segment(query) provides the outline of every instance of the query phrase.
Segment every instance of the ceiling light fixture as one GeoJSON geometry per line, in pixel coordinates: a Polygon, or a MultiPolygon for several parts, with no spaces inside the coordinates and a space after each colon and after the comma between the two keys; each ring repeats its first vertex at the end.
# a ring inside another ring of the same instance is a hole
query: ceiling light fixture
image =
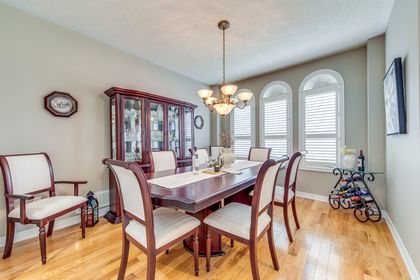
{"type": "Polygon", "coordinates": [[[203,102],[210,111],[216,110],[220,115],[224,116],[229,114],[235,106],[241,109],[244,109],[252,98],[253,94],[249,91],[243,91],[238,94],[236,99],[233,96],[236,92],[238,88],[235,84],[226,84],[225,75],[225,60],[226,55],[225,48],[225,31],[229,28],[230,24],[227,20],[223,20],[218,23],[218,28],[223,31],[223,81],[222,85],[220,89],[220,93],[218,97],[212,97],[213,91],[209,89],[201,89],[197,92],[203,102]]]}

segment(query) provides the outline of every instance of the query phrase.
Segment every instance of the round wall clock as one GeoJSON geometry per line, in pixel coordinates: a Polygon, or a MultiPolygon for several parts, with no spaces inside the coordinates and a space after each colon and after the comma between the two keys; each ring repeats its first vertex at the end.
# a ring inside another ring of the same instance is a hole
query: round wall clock
{"type": "Polygon", "coordinates": [[[59,92],[56,91],[44,97],[44,106],[49,112],[55,116],[60,117],[69,117],[78,111],[78,105],[77,100],[75,100],[69,93],[59,92]]]}
{"type": "Polygon", "coordinates": [[[198,129],[202,129],[202,128],[204,124],[204,122],[203,117],[198,115],[198,117],[197,115],[194,119],[194,126],[198,129]]]}

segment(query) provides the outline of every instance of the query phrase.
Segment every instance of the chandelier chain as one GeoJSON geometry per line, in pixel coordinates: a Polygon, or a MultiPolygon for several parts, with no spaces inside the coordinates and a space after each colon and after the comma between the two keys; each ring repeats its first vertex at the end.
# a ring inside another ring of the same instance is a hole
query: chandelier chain
{"type": "Polygon", "coordinates": [[[223,85],[224,85],[226,81],[225,80],[225,28],[223,28],[223,85]]]}

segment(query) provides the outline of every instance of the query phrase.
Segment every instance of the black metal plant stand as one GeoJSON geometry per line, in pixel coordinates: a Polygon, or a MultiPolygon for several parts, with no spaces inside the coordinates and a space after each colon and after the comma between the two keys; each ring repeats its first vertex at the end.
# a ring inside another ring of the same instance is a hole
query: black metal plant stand
{"type": "Polygon", "coordinates": [[[333,172],[334,175],[339,177],[333,189],[329,195],[329,203],[333,209],[338,209],[341,207],[345,209],[354,209],[354,215],[357,220],[361,222],[366,222],[368,221],[377,222],[381,220],[382,216],[381,210],[368,186],[367,181],[372,183],[375,179],[374,174],[381,174],[381,172],[365,171],[360,171],[356,169],[349,169],[338,167],[334,167],[333,172]]]}

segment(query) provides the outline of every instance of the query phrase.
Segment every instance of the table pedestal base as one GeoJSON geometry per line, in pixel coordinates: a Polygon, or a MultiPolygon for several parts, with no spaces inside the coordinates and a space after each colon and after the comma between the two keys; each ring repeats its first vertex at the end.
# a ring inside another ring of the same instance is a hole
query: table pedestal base
{"type": "MultiPolygon", "coordinates": [[[[221,207],[220,203],[217,203],[207,208],[195,213],[186,213],[200,220],[201,224],[199,228],[199,255],[204,258],[206,254],[206,234],[205,225],[203,221],[207,216],[221,207]]],[[[222,248],[221,235],[212,232],[211,241],[211,256],[220,256],[224,255],[222,248]]],[[[184,247],[188,252],[193,252],[193,238],[191,237],[184,240],[184,247]]]]}

